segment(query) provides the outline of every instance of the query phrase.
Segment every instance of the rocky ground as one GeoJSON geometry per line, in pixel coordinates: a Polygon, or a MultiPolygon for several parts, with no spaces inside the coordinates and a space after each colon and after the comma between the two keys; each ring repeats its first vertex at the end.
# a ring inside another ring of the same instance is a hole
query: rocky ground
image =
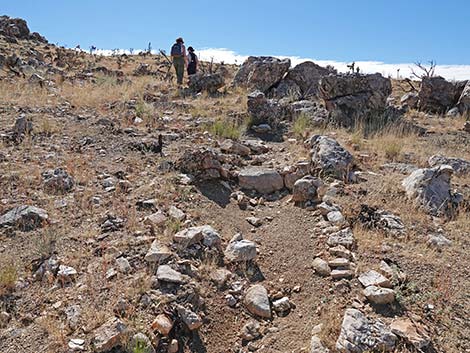
{"type": "Polygon", "coordinates": [[[175,88],[165,57],[147,54],[105,57],[54,47],[20,20],[0,17],[0,352],[310,352],[470,352],[469,210],[470,184],[470,128],[465,118],[470,108],[470,84],[448,82],[439,78],[423,78],[422,82],[392,81],[379,75],[343,74],[308,62],[291,69],[289,60],[251,57],[242,67],[204,64],[204,73],[192,78],[185,89],[175,88]]]}

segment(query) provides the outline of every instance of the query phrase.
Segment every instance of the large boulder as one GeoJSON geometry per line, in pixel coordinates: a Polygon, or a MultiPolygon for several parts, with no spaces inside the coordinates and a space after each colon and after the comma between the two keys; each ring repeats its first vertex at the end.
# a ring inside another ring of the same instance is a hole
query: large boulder
{"type": "Polygon", "coordinates": [[[46,211],[40,208],[32,206],[24,205],[13,208],[2,215],[0,215],[0,227],[11,227],[16,228],[23,231],[30,231],[43,226],[47,223],[48,219],[48,215],[46,211]]]}
{"type": "Polygon", "coordinates": [[[386,352],[390,352],[394,350],[397,338],[385,324],[379,320],[374,320],[365,316],[363,313],[356,309],[346,309],[344,316],[339,337],[336,343],[336,348],[339,352],[358,353],[375,351],[386,352]]]}
{"type": "Polygon", "coordinates": [[[251,90],[259,90],[265,93],[282,79],[288,70],[291,63],[289,59],[279,59],[272,57],[258,57],[250,56],[243,64],[235,76],[232,84],[235,86],[245,87],[251,90]]]}
{"type": "Polygon", "coordinates": [[[418,106],[420,110],[440,114],[444,113],[455,106],[464,88],[462,83],[452,83],[439,76],[433,77],[426,77],[422,79],[421,86],[419,93],[419,101],[418,106]]]}
{"type": "Polygon", "coordinates": [[[337,71],[330,67],[326,68],[318,65],[311,61],[307,61],[299,64],[290,70],[284,78],[271,90],[270,95],[277,98],[289,98],[293,100],[317,98],[319,93],[319,82],[321,78],[330,74],[335,74],[337,71]]]}
{"type": "Polygon", "coordinates": [[[7,16],[0,16],[0,34],[8,38],[21,39],[30,39],[39,41],[44,43],[48,43],[46,39],[38,33],[36,32],[31,33],[29,29],[25,20],[18,18],[11,18],[7,16]]]}
{"type": "Polygon", "coordinates": [[[264,93],[258,90],[252,92],[248,95],[247,104],[247,109],[250,116],[252,125],[269,124],[271,127],[276,128],[280,122],[288,118],[288,110],[276,100],[272,99],[267,99],[264,93]]]}
{"type": "Polygon", "coordinates": [[[242,189],[254,190],[262,194],[268,194],[283,189],[284,183],[282,176],[275,170],[261,167],[248,167],[243,169],[239,173],[238,178],[239,184],[242,189]]]}
{"type": "Polygon", "coordinates": [[[468,81],[465,86],[461,94],[457,103],[457,106],[461,114],[470,114],[470,81],[468,81]]]}
{"type": "Polygon", "coordinates": [[[418,169],[401,182],[407,194],[408,198],[415,200],[419,204],[429,213],[433,215],[443,215],[447,214],[455,208],[461,200],[461,195],[451,191],[450,183],[451,177],[454,171],[452,167],[448,165],[440,165],[435,167],[418,169]]]}
{"type": "Polygon", "coordinates": [[[310,153],[311,157],[311,168],[312,174],[319,175],[326,175],[346,181],[350,179],[350,173],[354,166],[354,160],[352,155],[335,140],[329,137],[321,135],[313,135],[307,142],[311,149],[310,153]]]}
{"type": "Polygon", "coordinates": [[[188,80],[189,78],[189,89],[196,93],[203,92],[207,92],[213,94],[217,92],[217,90],[225,85],[224,79],[222,75],[217,73],[213,74],[198,73],[193,75],[189,75],[188,80]]]}
{"type": "Polygon", "coordinates": [[[385,119],[387,100],[392,91],[391,80],[377,73],[365,75],[355,74],[331,74],[322,78],[320,84],[319,95],[325,102],[326,108],[330,113],[330,117],[331,121],[341,126],[350,127],[360,122],[379,119],[385,119]]]}

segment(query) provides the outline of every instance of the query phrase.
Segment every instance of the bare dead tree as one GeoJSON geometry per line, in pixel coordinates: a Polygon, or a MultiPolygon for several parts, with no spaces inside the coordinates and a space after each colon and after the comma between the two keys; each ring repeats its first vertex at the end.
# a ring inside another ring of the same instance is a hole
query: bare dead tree
{"type": "Polygon", "coordinates": [[[410,67],[412,75],[413,76],[419,79],[428,78],[433,77],[435,73],[436,63],[435,61],[431,61],[429,62],[429,66],[424,65],[420,62],[419,61],[415,63],[416,68],[420,70],[421,71],[417,72],[412,68],[414,67],[410,67]]]}
{"type": "Polygon", "coordinates": [[[408,93],[409,92],[416,92],[418,91],[416,87],[414,86],[412,82],[409,78],[405,78],[404,81],[405,82],[409,85],[409,88],[408,89],[404,88],[404,91],[408,93]]]}

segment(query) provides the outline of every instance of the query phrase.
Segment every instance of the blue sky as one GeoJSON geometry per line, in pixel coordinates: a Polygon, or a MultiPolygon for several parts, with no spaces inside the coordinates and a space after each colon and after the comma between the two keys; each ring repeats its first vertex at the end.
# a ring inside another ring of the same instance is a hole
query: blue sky
{"type": "Polygon", "coordinates": [[[144,48],[150,40],[154,49],[161,48],[168,50],[176,36],[183,36],[186,43],[197,48],[227,48],[241,54],[295,56],[338,61],[380,61],[388,63],[403,63],[434,60],[439,64],[470,64],[470,0],[462,0],[295,0],[287,1],[269,0],[198,1],[102,0],[1,0],[0,12],[15,17],[21,17],[27,20],[31,29],[44,35],[52,42],[71,47],[79,44],[86,49],[92,44],[104,49],[124,48],[144,48]]]}

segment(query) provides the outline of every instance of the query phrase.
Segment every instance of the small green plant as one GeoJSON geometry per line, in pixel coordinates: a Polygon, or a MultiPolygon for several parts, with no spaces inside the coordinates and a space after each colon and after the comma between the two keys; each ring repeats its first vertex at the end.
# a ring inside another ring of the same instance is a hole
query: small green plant
{"type": "Polygon", "coordinates": [[[231,122],[226,119],[218,119],[209,125],[208,129],[210,133],[216,136],[235,140],[239,139],[242,134],[243,127],[233,122],[231,122]]]}
{"type": "Polygon", "coordinates": [[[295,136],[298,138],[304,139],[309,133],[312,126],[311,120],[306,114],[302,113],[295,119],[292,129],[292,130],[295,136]]]}
{"type": "Polygon", "coordinates": [[[388,141],[384,141],[384,149],[385,157],[390,160],[394,161],[398,160],[399,156],[401,155],[402,147],[403,147],[399,139],[392,139],[388,141]]]}

